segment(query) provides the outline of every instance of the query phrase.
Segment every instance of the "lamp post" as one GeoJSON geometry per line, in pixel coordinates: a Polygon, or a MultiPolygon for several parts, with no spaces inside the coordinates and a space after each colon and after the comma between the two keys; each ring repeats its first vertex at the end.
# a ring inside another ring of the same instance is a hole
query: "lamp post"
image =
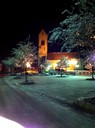
{"type": "MultiPolygon", "coordinates": [[[[94,75],[95,67],[95,54],[94,52],[92,59],[92,79],[94,79],[94,75]]],[[[94,37],[95,39],[95,36],[94,37]]]]}
{"type": "Polygon", "coordinates": [[[25,74],[25,82],[28,82],[27,76],[28,76],[27,68],[31,67],[30,66],[30,63],[28,62],[26,63],[25,74]]]}

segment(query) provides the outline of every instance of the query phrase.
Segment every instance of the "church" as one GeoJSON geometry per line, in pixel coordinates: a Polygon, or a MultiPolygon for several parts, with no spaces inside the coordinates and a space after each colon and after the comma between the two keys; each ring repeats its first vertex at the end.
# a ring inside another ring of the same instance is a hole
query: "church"
{"type": "Polygon", "coordinates": [[[62,58],[67,57],[70,62],[72,62],[67,69],[68,70],[75,70],[75,68],[79,68],[80,64],[81,63],[79,58],[80,58],[78,53],[76,52],[69,52],[71,53],[65,52],[55,52],[57,51],[53,52],[49,52],[48,49],[49,44],[48,43],[48,34],[44,31],[46,30],[42,29],[39,34],[38,37],[38,59],[39,57],[38,61],[38,65],[40,65],[41,60],[48,61],[46,62],[50,63],[51,66],[54,70],[56,68],[58,61],[60,61],[62,58]]]}

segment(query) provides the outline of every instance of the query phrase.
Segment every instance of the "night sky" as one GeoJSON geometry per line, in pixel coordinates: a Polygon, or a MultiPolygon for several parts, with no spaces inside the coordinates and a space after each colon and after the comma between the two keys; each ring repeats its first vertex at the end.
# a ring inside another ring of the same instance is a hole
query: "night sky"
{"type": "Polygon", "coordinates": [[[62,10],[63,12],[65,8],[69,8],[70,6],[70,0],[66,0],[62,1],[57,1],[53,3],[50,2],[52,1],[46,1],[39,3],[37,2],[39,1],[35,1],[35,3],[25,2],[19,3],[13,2],[0,5],[2,6],[2,8],[0,16],[0,29],[1,33],[0,44],[0,58],[1,60],[6,58],[6,57],[10,56],[10,52],[14,46],[15,47],[17,46],[15,45],[21,41],[25,40],[28,36],[30,33],[30,39],[32,43],[33,41],[36,46],[37,44],[39,31],[40,33],[41,29],[43,29],[48,33],[56,27],[58,27],[59,23],[63,20],[64,20],[64,16],[62,14],[62,10]]]}

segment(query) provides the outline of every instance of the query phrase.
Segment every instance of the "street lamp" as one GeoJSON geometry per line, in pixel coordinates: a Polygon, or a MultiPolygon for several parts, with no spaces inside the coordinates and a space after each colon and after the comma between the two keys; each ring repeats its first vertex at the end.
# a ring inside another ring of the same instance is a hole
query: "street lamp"
{"type": "Polygon", "coordinates": [[[31,67],[29,66],[31,66],[29,62],[26,62],[26,67],[29,68],[31,67]]]}
{"type": "Polygon", "coordinates": [[[29,67],[31,66],[29,62],[26,62],[25,75],[25,82],[28,82],[27,76],[28,76],[27,68],[31,68],[29,67]]]}

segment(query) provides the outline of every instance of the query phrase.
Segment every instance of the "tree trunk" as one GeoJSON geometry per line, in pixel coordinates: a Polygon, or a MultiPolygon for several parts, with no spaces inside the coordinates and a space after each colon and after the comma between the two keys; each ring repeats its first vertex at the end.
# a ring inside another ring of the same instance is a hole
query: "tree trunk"
{"type": "Polygon", "coordinates": [[[94,66],[92,66],[92,79],[94,79],[94,66]]]}
{"type": "Polygon", "coordinates": [[[25,82],[28,82],[28,78],[26,77],[28,77],[28,73],[26,68],[25,70],[25,82]]]}
{"type": "Polygon", "coordinates": [[[27,75],[27,73],[25,73],[25,82],[28,82],[27,75]]]}

